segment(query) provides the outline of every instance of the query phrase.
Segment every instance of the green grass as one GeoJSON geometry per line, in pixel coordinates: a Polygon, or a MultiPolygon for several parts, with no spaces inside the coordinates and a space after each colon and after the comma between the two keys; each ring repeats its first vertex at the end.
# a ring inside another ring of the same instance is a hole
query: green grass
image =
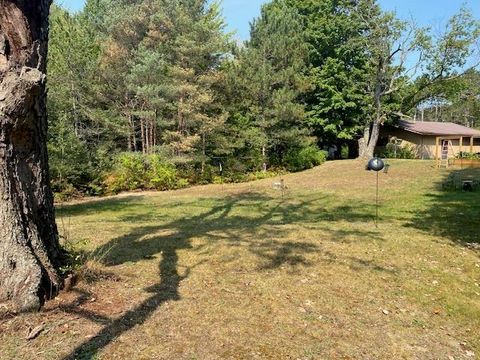
{"type": "Polygon", "coordinates": [[[332,162],[307,172],[285,176],[287,190],[284,196],[272,188],[272,178],[247,184],[203,186],[174,192],[130,194],[60,206],[57,212],[59,228],[89,260],[86,266],[90,276],[73,290],[50,302],[42,313],[0,320],[0,358],[11,359],[307,359],[428,359],[469,358],[470,351],[480,355],[480,266],[479,245],[480,192],[442,191],[441,184],[452,171],[436,170],[430,162],[393,160],[389,174],[380,174],[380,220],[377,228],[374,223],[375,174],[364,170],[363,164],[354,161],[332,162]],[[47,330],[32,342],[23,341],[25,331],[43,322],[47,330]]]}

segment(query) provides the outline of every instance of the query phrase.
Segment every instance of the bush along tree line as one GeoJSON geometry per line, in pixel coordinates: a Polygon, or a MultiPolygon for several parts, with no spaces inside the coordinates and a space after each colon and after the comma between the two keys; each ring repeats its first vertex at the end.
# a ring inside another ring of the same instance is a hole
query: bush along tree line
{"type": "Polygon", "coordinates": [[[418,118],[436,111],[450,114],[460,122],[469,121],[479,112],[479,74],[471,62],[480,27],[469,11],[463,8],[450,19],[441,33],[397,19],[394,14],[382,11],[376,0],[274,0],[264,5],[258,18],[252,21],[249,41],[239,44],[227,33],[219,2],[202,0],[87,0],[85,8],[75,15],[54,4],[50,18],[49,74],[48,91],[50,173],[54,191],[68,195],[80,192],[90,194],[143,188],[164,190],[184,187],[189,184],[244,180],[261,177],[280,171],[297,171],[321,164],[328,157],[323,149],[336,148],[338,157],[373,156],[381,125],[401,119],[418,118]],[[468,101],[468,108],[458,104],[468,101]]]}

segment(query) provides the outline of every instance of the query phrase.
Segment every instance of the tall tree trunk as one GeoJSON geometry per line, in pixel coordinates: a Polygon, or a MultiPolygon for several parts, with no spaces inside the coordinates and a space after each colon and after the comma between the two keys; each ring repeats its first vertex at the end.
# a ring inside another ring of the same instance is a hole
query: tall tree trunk
{"type": "Polygon", "coordinates": [[[359,139],[358,143],[359,149],[359,158],[363,159],[368,157],[367,151],[368,145],[370,138],[370,132],[371,132],[370,128],[371,126],[369,122],[365,127],[364,129],[363,136],[359,139]]]}
{"type": "Polygon", "coordinates": [[[380,133],[380,129],[383,121],[383,117],[377,117],[372,124],[368,124],[364,129],[363,137],[359,141],[359,159],[368,159],[372,158],[375,154],[375,149],[377,145],[380,133]]]}
{"type": "Polygon", "coordinates": [[[156,151],[157,141],[157,124],[158,112],[155,108],[155,115],[153,125],[153,143],[154,151],[156,151]]]}
{"type": "Polygon", "coordinates": [[[186,128],[184,120],[183,109],[184,97],[182,94],[179,99],[178,110],[177,108],[178,126],[178,130],[180,134],[185,135],[186,135],[186,128]]]}
{"type": "Polygon", "coordinates": [[[201,170],[201,174],[204,174],[206,162],[206,136],[204,131],[202,134],[202,153],[201,170]]]}
{"type": "Polygon", "coordinates": [[[142,153],[144,154],[146,153],[145,142],[145,137],[144,122],[143,118],[140,118],[141,132],[141,137],[142,149],[142,153]]]}
{"type": "Polygon", "coordinates": [[[359,158],[364,159],[369,159],[373,157],[380,133],[380,128],[383,122],[382,105],[382,98],[385,94],[384,85],[385,74],[387,70],[385,66],[386,62],[381,57],[377,66],[377,70],[375,88],[373,96],[375,107],[375,116],[374,121],[365,125],[363,137],[359,141],[359,158]]]}
{"type": "Polygon", "coordinates": [[[1,0],[0,5],[0,201],[0,302],[19,311],[29,311],[38,309],[46,299],[55,295],[61,286],[61,280],[56,270],[61,263],[63,255],[59,243],[54,214],[53,197],[49,185],[47,150],[46,146],[47,132],[45,78],[48,35],[48,17],[51,0],[1,0]]]}
{"type": "Polygon", "coordinates": [[[129,126],[128,134],[127,139],[127,147],[128,151],[133,151],[133,133],[132,128],[131,116],[128,116],[129,126]]]}
{"type": "Polygon", "coordinates": [[[152,154],[155,153],[155,132],[156,122],[154,117],[152,120],[151,118],[151,141],[150,139],[151,152],[152,154]]]}
{"type": "Polygon", "coordinates": [[[129,119],[130,129],[132,140],[132,146],[131,151],[137,152],[137,144],[136,129],[136,125],[133,117],[130,113],[129,115],[129,119]]]}
{"type": "Polygon", "coordinates": [[[380,133],[380,128],[382,123],[382,119],[377,118],[372,125],[372,126],[369,143],[368,144],[365,155],[366,158],[371,158],[375,155],[375,151],[378,141],[380,133]]]}
{"type": "Polygon", "coordinates": [[[149,141],[150,139],[149,120],[150,119],[146,118],[144,119],[145,135],[145,153],[148,154],[150,153],[150,145],[149,141]]]}

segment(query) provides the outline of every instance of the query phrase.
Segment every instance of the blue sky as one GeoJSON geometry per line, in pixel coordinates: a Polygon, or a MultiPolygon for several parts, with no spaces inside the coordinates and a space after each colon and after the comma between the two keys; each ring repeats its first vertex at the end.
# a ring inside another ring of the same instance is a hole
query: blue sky
{"type": "MultiPolygon", "coordinates": [[[[379,0],[382,7],[386,10],[395,10],[401,18],[409,19],[412,15],[421,25],[431,25],[435,28],[440,26],[465,3],[471,9],[472,9],[476,18],[480,20],[480,0],[379,0]]],[[[264,0],[223,0],[224,13],[228,26],[228,30],[235,30],[238,38],[243,40],[248,39],[249,29],[249,22],[259,14],[261,5],[268,1],[264,0]]],[[[80,10],[83,6],[85,0],[57,0],[57,2],[74,11],[80,10]]]]}

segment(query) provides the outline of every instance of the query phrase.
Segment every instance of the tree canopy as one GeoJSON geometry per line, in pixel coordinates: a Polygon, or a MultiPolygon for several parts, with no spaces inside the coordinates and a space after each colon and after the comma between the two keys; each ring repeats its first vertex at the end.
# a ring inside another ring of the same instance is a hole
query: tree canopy
{"type": "MultiPolygon", "coordinates": [[[[173,188],[190,183],[243,180],[251,174],[264,177],[267,171],[298,170],[324,162],[325,155],[320,149],[348,146],[351,150],[343,155],[373,155],[380,127],[401,118],[442,120],[446,118],[473,126],[478,113],[479,85],[474,50],[480,34],[479,22],[465,7],[452,17],[440,33],[398,19],[395,14],[383,11],[376,0],[274,0],[262,6],[261,14],[251,22],[250,40],[237,44],[226,30],[220,4],[216,1],[196,0],[142,0],[136,1],[88,0],[82,12],[72,14],[57,6],[52,9],[49,60],[49,101],[50,128],[49,147],[53,183],[56,191],[97,193],[107,191],[112,182],[118,185],[119,174],[151,166],[175,170],[173,188]]],[[[132,181],[128,188],[144,182],[132,181]]],[[[159,178],[159,169],[153,179],[159,178]]]]}

